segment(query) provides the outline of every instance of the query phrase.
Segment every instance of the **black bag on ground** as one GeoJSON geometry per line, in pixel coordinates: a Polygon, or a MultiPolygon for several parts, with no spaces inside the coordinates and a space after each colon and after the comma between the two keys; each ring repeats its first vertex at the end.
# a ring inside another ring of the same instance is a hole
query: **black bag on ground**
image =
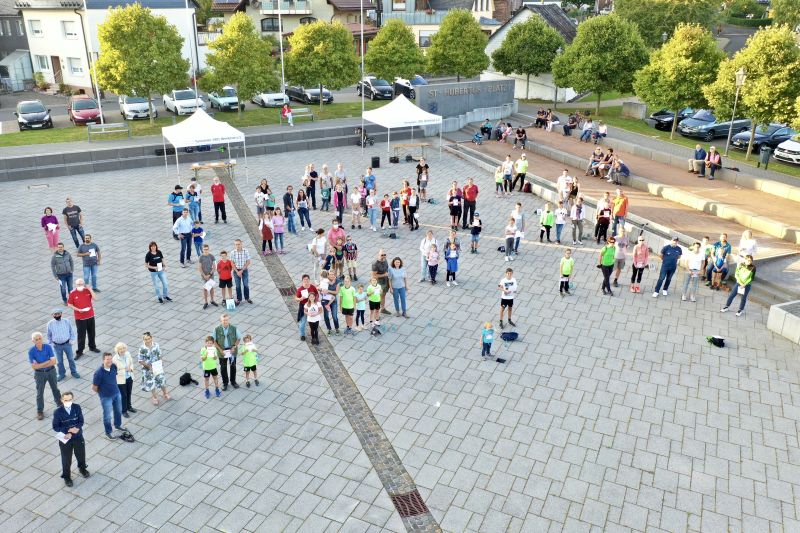
{"type": "Polygon", "coordinates": [[[714,346],[719,347],[724,347],[725,343],[724,338],[716,336],[710,336],[706,338],[708,342],[714,346]]]}
{"type": "Polygon", "coordinates": [[[505,253],[505,247],[506,246],[502,245],[498,247],[497,250],[502,253],[505,253]]]}
{"type": "Polygon", "coordinates": [[[131,443],[135,442],[135,438],[133,436],[129,431],[125,430],[120,433],[119,439],[123,440],[123,441],[131,443]]]}
{"type": "Polygon", "coordinates": [[[181,386],[185,386],[190,384],[191,383],[192,383],[196,385],[200,384],[197,381],[192,378],[190,373],[186,372],[187,373],[182,374],[179,379],[179,383],[181,386]]]}
{"type": "Polygon", "coordinates": [[[511,342],[517,340],[519,336],[517,332],[505,332],[501,333],[501,339],[505,341],[511,342]]]}

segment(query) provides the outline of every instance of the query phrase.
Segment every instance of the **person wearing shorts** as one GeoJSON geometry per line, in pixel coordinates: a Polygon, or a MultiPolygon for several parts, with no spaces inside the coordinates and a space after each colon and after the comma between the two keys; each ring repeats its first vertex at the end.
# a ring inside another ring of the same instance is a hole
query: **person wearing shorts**
{"type": "Polygon", "coordinates": [[[215,338],[208,335],[205,339],[205,345],[201,350],[201,362],[203,371],[205,390],[204,394],[207,399],[211,398],[209,388],[211,378],[213,378],[215,385],[215,393],[216,397],[221,397],[218,369],[219,353],[215,345],[215,338]]]}
{"type": "Polygon", "coordinates": [[[250,388],[250,373],[253,373],[254,382],[256,386],[260,386],[257,373],[257,366],[258,356],[257,349],[250,334],[245,334],[243,337],[243,342],[239,347],[239,353],[242,357],[242,363],[245,373],[245,383],[246,387],[250,388]]]}
{"type": "Polygon", "coordinates": [[[227,251],[220,251],[220,260],[217,264],[217,269],[219,276],[219,286],[221,290],[221,295],[224,302],[226,298],[227,293],[227,299],[232,299],[233,295],[232,286],[233,286],[232,273],[234,267],[232,261],[228,259],[227,251]]]}
{"type": "Polygon", "coordinates": [[[517,326],[512,320],[512,315],[514,300],[518,287],[517,282],[513,276],[513,269],[507,268],[503,277],[498,284],[498,287],[501,293],[500,310],[500,326],[502,330],[505,326],[503,320],[506,309],[508,312],[508,323],[513,327],[517,326]]]}

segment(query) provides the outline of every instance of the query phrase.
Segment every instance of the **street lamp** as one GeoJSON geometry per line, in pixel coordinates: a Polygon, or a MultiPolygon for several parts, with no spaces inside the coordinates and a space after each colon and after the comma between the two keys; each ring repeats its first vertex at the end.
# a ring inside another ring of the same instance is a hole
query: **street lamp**
{"type": "Polygon", "coordinates": [[[727,156],[732,135],[733,125],[735,118],[739,95],[740,91],[746,80],[746,70],[742,67],[736,71],[735,76],[736,91],[731,122],[726,142],[724,155],[727,156]]]}
{"type": "Polygon", "coordinates": [[[662,40],[662,43],[665,43],[667,41],[668,35],[666,31],[664,32],[663,32],[661,36],[662,40]]]}
{"type": "MultiPolygon", "coordinates": [[[[557,105],[558,87],[555,81],[555,76],[554,76],[551,71],[551,74],[553,78],[554,87],[554,91],[553,108],[557,110],[557,105]]],[[[561,47],[559,46],[556,51],[556,57],[557,57],[562,54],[563,51],[561,47]]]]}

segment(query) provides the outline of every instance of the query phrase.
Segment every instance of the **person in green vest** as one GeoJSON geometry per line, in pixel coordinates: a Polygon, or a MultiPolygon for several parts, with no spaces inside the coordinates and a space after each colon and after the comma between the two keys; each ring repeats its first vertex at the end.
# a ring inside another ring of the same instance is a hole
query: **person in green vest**
{"type": "Polygon", "coordinates": [[[219,381],[218,369],[219,353],[215,345],[214,337],[208,335],[205,340],[205,345],[201,350],[201,363],[203,371],[205,390],[205,395],[206,399],[210,398],[209,384],[212,376],[215,384],[215,394],[217,398],[221,396],[219,381]]]}
{"type": "MultiPolygon", "coordinates": [[[[346,323],[345,335],[350,334],[354,334],[353,327],[353,318],[356,305],[356,290],[351,284],[351,278],[345,275],[344,284],[339,287],[338,295],[343,316],[344,315],[346,323]]],[[[350,238],[348,235],[348,242],[350,238]]]]}
{"type": "Polygon", "coordinates": [[[616,246],[615,247],[616,239],[613,237],[609,237],[603,247],[599,252],[598,265],[601,269],[603,275],[602,290],[604,295],[606,294],[613,296],[610,284],[610,277],[613,271],[615,262],[616,246]]]}
{"type": "Polygon", "coordinates": [[[220,364],[220,368],[222,376],[223,390],[227,391],[229,381],[235,390],[239,388],[236,382],[236,358],[240,341],[240,337],[236,327],[230,323],[230,317],[226,312],[220,316],[220,325],[215,328],[213,335],[216,347],[224,359],[220,364]]]}
{"type": "Polygon", "coordinates": [[[753,258],[751,254],[744,257],[744,261],[739,263],[735,271],[735,276],[736,285],[731,291],[726,303],[721,312],[727,312],[733,301],[737,295],[741,295],[739,308],[736,314],[737,317],[742,315],[756,272],[756,267],[753,263],[753,258]]]}
{"type": "Polygon", "coordinates": [[[564,256],[560,261],[560,269],[559,267],[560,278],[559,291],[562,296],[565,292],[568,296],[571,294],[569,290],[570,278],[573,272],[574,266],[574,259],[572,256],[572,250],[568,248],[564,251],[564,256]]]}
{"type": "Polygon", "coordinates": [[[250,334],[245,334],[242,339],[244,343],[239,345],[239,353],[242,357],[242,363],[245,371],[246,387],[250,387],[250,374],[252,371],[255,385],[258,386],[259,382],[257,375],[257,369],[256,367],[258,359],[257,349],[250,334]]]}
{"type": "Polygon", "coordinates": [[[543,211],[540,216],[540,223],[541,227],[540,234],[540,243],[543,242],[543,238],[546,232],[548,243],[552,242],[550,236],[550,232],[553,225],[554,225],[555,215],[550,204],[551,203],[546,203],[543,211]]]}

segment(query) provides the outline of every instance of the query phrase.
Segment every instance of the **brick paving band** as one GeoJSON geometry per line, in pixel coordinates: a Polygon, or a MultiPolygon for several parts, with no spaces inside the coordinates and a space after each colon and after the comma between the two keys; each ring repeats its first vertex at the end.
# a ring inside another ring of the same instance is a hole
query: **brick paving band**
{"type": "MultiPolygon", "coordinates": [[[[441,528],[423,501],[411,476],[406,470],[399,457],[332,345],[323,333],[317,346],[309,345],[310,350],[374,468],[386,491],[392,500],[407,530],[418,532],[442,532],[441,528]]],[[[226,187],[226,193],[243,224],[256,250],[260,250],[261,236],[256,224],[252,224],[254,215],[236,186],[224,171],[216,170],[217,175],[226,187]]],[[[290,275],[278,257],[274,255],[267,256],[259,255],[283,299],[291,316],[295,316],[297,303],[294,299],[296,288],[290,275]]]]}

